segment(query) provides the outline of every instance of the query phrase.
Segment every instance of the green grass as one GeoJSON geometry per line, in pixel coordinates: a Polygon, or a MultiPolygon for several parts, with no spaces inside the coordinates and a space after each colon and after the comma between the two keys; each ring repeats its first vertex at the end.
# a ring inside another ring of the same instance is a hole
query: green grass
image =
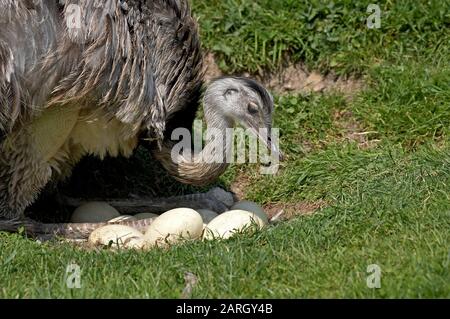
{"type": "Polygon", "coordinates": [[[310,186],[333,204],[312,216],[299,218],[270,228],[250,238],[241,237],[224,242],[191,243],[165,251],[157,250],[143,253],[129,252],[92,251],[88,252],[67,245],[37,244],[20,236],[3,235],[0,241],[1,260],[0,295],[7,297],[180,297],[184,284],[183,275],[187,270],[194,273],[201,279],[192,297],[415,297],[450,297],[449,251],[450,201],[448,190],[450,179],[448,152],[425,148],[407,156],[399,149],[386,153],[374,151],[369,153],[346,149],[324,152],[312,159],[323,171],[310,186]],[[76,262],[82,269],[82,289],[66,289],[64,278],[65,270],[70,262],[76,262]],[[382,289],[373,290],[366,287],[367,266],[371,264],[378,264],[382,270],[382,289]],[[325,169],[336,163],[341,167],[327,174],[325,169]]]}
{"type": "Polygon", "coordinates": [[[367,29],[366,22],[368,17],[367,8],[373,1],[355,1],[349,0],[333,1],[315,0],[309,1],[287,0],[259,0],[255,1],[239,0],[193,0],[194,7],[200,22],[203,39],[206,48],[219,56],[219,65],[225,70],[230,72],[248,70],[253,72],[275,68],[286,59],[296,62],[305,62],[309,67],[328,71],[332,68],[337,74],[364,73],[370,65],[384,61],[397,61],[439,50],[443,59],[448,59],[448,51],[440,51],[442,47],[448,47],[450,36],[448,30],[450,23],[449,0],[418,1],[414,0],[398,1],[378,1],[382,13],[380,29],[367,29]]]}
{"type": "MultiPolygon", "coordinates": [[[[287,57],[291,61],[303,61],[310,67],[345,74],[363,74],[365,89],[348,99],[341,95],[299,94],[277,96],[275,124],[281,131],[281,146],[287,157],[276,176],[260,176],[256,165],[232,166],[218,183],[227,187],[243,174],[250,181],[246,196],[261,203],[290,204],[321,201],[327,205],[314,214],[295,218],[268,228],[251,237],[242,236],[223,242],[193,242],[169,249],[144,252],[124,251],[115,252],[86,250],[67,244],[51,242],[40,244],[21,235],[0,234],[0,297],[140,297],[180,297],[185,284],[183,277],[186,270],[193,273],[200,279],[193,291],[193,297],[275,297],[298,298],[335,297],[356,298],[365,297],[386,298],[405,297],[450,298],[450,62],[448,58],[450,43],[448,1],[381,1],[382,29],[369,31],[364,24],[366,3],[349,1],[294,1],[194,0],[194,8],[200,22],[205,47],[218,54],[221,67],[228,72],[247,70],[251,72],[276,67],[287,57]],[[65,269],[72,261],[82,267],[81,289],[68,289],[65,284],[65,269]],[[381,289],[369,289],[366,284],[367,266],[378,264],[382,270],[381,289]],[[349,137],[354,130],[366,133],[366,146],[349,137]],[[335,114],[347,114],[338,120],[335,114]]],[[[113,166],[94,170],[85,188],[82,179],[76,179],[73,185],[84,188],[87,193],[98,186],[94,183],[122,185],[112,192],[109,187],[100,187],[100,193],[117,196],[145,189],[147,184],[156,184],[169,193],[189,192],[196,189],[178,186],[165,176],[152,172],[144,152],[129,161],[117,160],[113,166]],[[119,173],[125,170],[131,174],[125,178],[119,173]],[[138,183],[133,175],[142,176],[138,183]]],[[[87,169],[94,164],[91,159],[81,164],[87,169]]],[[[153,194],[162,195],[164,190],[154,189],[153,194]]]]}

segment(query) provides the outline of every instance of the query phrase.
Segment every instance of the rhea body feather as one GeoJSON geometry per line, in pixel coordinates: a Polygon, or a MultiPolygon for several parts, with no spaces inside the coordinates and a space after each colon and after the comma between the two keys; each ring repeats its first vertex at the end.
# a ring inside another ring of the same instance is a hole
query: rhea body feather
{"type": "Polygon", "coordinates": [[[81,28],[68,28],[66,22],[71,16],[73,7],[49,0],[35,1],[0,0],[0,216],[17,217],[34,199],[49,180],[69,174],[72,167],[86,154],[105,156],[130,155],[138,143],[139,135],[144,134],[161,147],[172,128],[179,126],[190,128],[197,108],[203,76],[202,56],[196,22],[191,16],[187,0],[130,0],[121,2],[104,0],[102,6],[96,8],[96,1],[71,1],[70,5],[78,5],[81,9],[81,28]]]}

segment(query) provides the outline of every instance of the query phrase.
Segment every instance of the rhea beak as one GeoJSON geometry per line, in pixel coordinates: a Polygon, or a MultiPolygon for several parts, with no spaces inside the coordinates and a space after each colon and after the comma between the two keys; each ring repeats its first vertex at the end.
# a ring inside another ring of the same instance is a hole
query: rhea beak
{"type": "Polygon", "coordinates": [[[270,154],[269,154],[272,158],[276,158],[280,161],[284,161],[284,155],[279,148],[277,144],[272,141],[272,133],[270,129],[265,129],[261,130],[250,126],[250,130],[253,135],[258,138],[259,141],[269,150],[270,154]]]}

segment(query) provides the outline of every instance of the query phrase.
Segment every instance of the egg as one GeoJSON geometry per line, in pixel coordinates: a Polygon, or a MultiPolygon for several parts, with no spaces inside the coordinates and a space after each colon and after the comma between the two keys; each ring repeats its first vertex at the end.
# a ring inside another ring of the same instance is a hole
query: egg
{"type": "Polygon", "coordinates": [[[90,223],[105,222],[120,216],[120,213],[113,207],[107,203],[103,202],[90,202],[80,206],[76,208],[71,217],[71,222],[76,223],[90,223]]]}
{"type": "Polygon", "coordinates": [[[134,215],[134,217],[137,221],[138,220],[146,219],[159,217],[161,215],[159,215],[152,213],[141,213],[134,215]]]}
{"type": "Polygon", "coordinates": [[[102,245],[107,246],[111,244],[111,247],[116,248],[125,248],[130,242],[134,242],[139,239],[143,238],[143,234],[134,228],[122,225],[115,225],[111,224],[96,229],[89,235],[88,242],[94,245],[102,245]]]}
{"type": "Polygon", "coordinates": [[[141,249],[145,248],[145,246],[146,242],[144,237],[132,237],[134,238],[130,238],[124,245],[124,248],[131,249],[141,249]]]}
{"type": "Polygon", "coordinates": [[[259,204],[250,201],[244,200],[234,204],[231,208],[231,210],[242,210],[252,212],[262,219],[267,225],[268,222],[268,217],[267,215],[259,204]]]}
{"type": "Polygon", "coordinates": [[[249,230],[256,226],[256,228],[261,229],[267,224],[257,215],[255,213],[242,210],[232,210],[221,214],[210,222],[205,229],[203,235],[203,239],[209,240],[217,238],[224,239],[230,238],[236,233],[241,232],[248,229],[249,230]]]}
{"type": "Polygon", "coordinates": [[[116,217],[108,221],[108,223],[115,224],[113,223],[118,223],[128,221],[132,221],[137,220],[134,216],[126,215],[122,215],[118,217],[116,217]]]}
{"type": "Polygon", "coordinates": [[[196,209],[196,211],[200,214],[202,218],[204,223],[208,223],[212,220],[218,216],[219,215],[215,212],[211,210],[207,209],[196,209]]]}
{"type": "Polygon", "coordinates": [[[164,213],[155,219],[147,229],[144,236],[146,242],[146,246],[163,245],[175,243],[183,239],[196,239],[201,237],[203,229],[203,221],[201,215],[193,209],[185,208],[176,208],[178,209],[173,209],[164,213]]]}

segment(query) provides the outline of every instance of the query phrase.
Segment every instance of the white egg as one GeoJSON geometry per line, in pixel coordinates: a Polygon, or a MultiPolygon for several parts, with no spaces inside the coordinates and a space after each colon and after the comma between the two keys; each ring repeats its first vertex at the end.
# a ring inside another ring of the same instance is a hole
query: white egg
{"type": "Polygon", "coordinates": [[[218,238],[225,239],[232,237],[236,233],[241,232],[245,230],[250,230],[254,227],[261,229],[267,224],[257,215],[252,212],[241,210],[232,210],[221,214],[209,223],[205,229],[203,234],[203,238],[207,240],[218,238]]]}
{"type": "Polygon", "coordinates": [[[137,221],[138,220],[146,219],[159,217],[161,215],[159,215],[152,213],[141,213],[134,215],[134,217],[137,221]]]}
{"type": "Polygon", "coordinates": [[[71,217],[71,222],[76,223],[88,223],[105,222],[120,216],[120,213],[113,207],[107,203],[103,202],[90,202],[80,206],[76,208],[71,217]]]}
{"type": "Polygon", "coordinates": [[[231,210],[242,210],[252,212],[256,214],[259,217],[267,224],[268,222],[268,216],[260,205],[250,201],[244,200],[234,204],[231,208],[231,210]]]}
{"type": "Polygon", "coordinates": [[[108,223],[115,224],[113,223],[118,223],[128,221],[132,221],[137,220],[134,216],[126,215],[122,215],[118,217],[116,217],[108,221],[108,223]]]}
{"type": "Polygon", "coordinates": [[[141,249],[145,248],[145,246],[146,242],[144,237],[133,237],[125,243],[124,248],[131,249],[141,249]]]}
{"type": "Polygon", "coordinates": [[[124,247],[131,241],[135,241],[139,239],[143,238],[143,234],[134,228],[122,225],[108,225],[95,229],[90,235],[88,240],[90,244],[96,245],[102,245],[106,246],[109,245],[114,248],[124,247]]]}
{"type": "Polygon", "coordinates": [[[211,210],[207,209],[196,209],[196,211],[200,214],[202,218],[204,223],[208,223],[212,220],[218,216],[219,215],[215,212],[211,210]]]}
{"type": "Polygon", "coordinates": [[[186,208],[178,208],[166,212],[156,218],[148,228],[144,236],[146,242],[146,246],[163,245],[179,242],[182,239],[196,239],[201,237],[203,229],[203,220],[199,213],[192,209],[186,208]]]}

